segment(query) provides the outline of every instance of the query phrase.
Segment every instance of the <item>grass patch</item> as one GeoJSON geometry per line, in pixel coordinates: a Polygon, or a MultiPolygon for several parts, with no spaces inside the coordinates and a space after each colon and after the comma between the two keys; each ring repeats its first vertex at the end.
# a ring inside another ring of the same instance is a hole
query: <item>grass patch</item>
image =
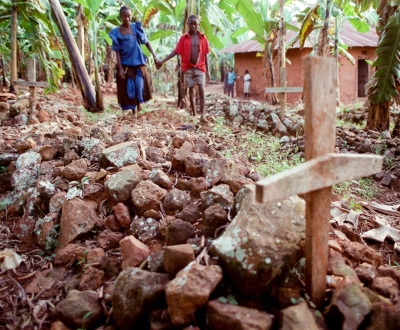
{"type": "Polygon", "coordinates": [[[337,185],[333,185],[333,191],[338,194],[344,197],[357,196],[363,198],[367,200],[371,200],[376,198],[379,196],[380,192],[379,188],[375,183],[373,178],[361,178],[359,179],[347,181],[337,185]]]}

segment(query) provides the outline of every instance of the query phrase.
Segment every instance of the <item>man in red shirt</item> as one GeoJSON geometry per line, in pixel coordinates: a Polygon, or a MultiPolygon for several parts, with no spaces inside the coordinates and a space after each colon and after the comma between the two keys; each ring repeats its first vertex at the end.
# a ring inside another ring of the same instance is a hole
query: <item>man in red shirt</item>
{"type": "Polygon", "coordinates": [[[205,118],[205,95],[204,88],[206,75],[208,81],[210,77],[208,65],[207,55],[210,51],[208,41],[205,35],[198,30],[199,26],[199,17],[196,15],[189,15],[188,22],[189,32],[181,36],[181,37],[175,49],[172,53],[162,60],[158,68],[164,63],[176,55],[179,54],[182,60],[182,71],[184,74],[185,88],[189,88],[191,106],[194,116],[196,116],[196,107],[194,97],[194,84],[198,85],[200,100],[201,122],[208,122],[205,118]]]}

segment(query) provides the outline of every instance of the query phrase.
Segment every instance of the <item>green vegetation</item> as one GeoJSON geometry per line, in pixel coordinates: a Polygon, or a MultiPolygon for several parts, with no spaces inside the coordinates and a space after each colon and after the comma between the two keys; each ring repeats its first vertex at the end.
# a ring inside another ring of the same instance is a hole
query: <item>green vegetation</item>
{"type": "Polygon", "coordinates": [[[380,193],[380,191],[378,187],[375,183],[373,178],[362,178],[360,179],[352,180],[333,186],[333,191],[336,193],[341,195],[345,197],[349,197],[354,195],[363,198],[367,200],[372,200],[378,197],[380,193]]]}

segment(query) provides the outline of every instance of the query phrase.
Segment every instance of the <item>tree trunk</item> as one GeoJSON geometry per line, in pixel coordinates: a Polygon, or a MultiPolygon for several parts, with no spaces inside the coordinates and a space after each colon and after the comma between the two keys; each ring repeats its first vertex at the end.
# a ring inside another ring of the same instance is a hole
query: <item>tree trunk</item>
{"type": "Polygon", "coordinates": [[[79,52],[70,28],[65,17],[60,4],[58,0],[49,0],[53,15],[65,45],[67,49],[71,64],[73,70],[77,79],[77,82],[81,92],[85,108],[90,111],[94,111],[96,107],[96,100],[95,93],[93,87],[90,82],[90,80],[79,52]]]}
{"type": "Polygon", "coordinates": [[[78,11],[76,19],[77,23],[77,46],[83,61],[84,63],[85,55],[85,35],[84,31],[85,23],[85,16],[83,11],[83,7],[80,3],[78,6],[78,11]]]}
{"type": "Polygon", "coordinates": [[[112,83],[114,80],[115,62],[115,58],[114,60],[115,54],[115,53],[116,52],[112,51],[111,46],[106,43],[106,56],[107,60],[106,61],[108,65],[108,71],[107,80],[106,78],[107,83],[112,83]]]}
{"type": "MultiPolygon", "coordinates": [[[[389,130],[390,122],[390,106],[392,101],[382,103],[378,104],[374,104],[371,98],[371,95],[368,95],[369,106],[367,123],[366,124],[366,129],[374,130],[380,132],[385,130],[389,130]]],[[[376,30],[381,40],[382,30],[379,28],[386,25],[390,17],[394,15],[398,7],[399,6],[392,6],[388,0],[381,0],[377,12],[380,17],[377,29],[376,30]]],[[[398,124],[399,125],[399,120],[397,120],[395,130],[392,136],[396,136],[395,131],[399,134],[398,124]]],[[[376,70],[380,69],[376,66],[376,70]]]]}
{"type": "Polygon", "coordinates": [[[11,53],[10,74],[10,92],[15,92],[14,81],[17,80],[17,37],[16,39],[17,33],[17,8],[16,4],[17,0],[13,0],[12,12],[11,27],[11,53]]]}
{"type": "MultiPolygon", "coordinates": [[[[271,87],[275,87],[275,76],[273,58],[271,50],[269,45],[267,44],[266,43],[265,47],[263,59],[264,61],[264,77],[266,82],[268,79],[268,72],[269,70],[270,78],[269,76],[270,80],[271,87]]],[[[270,97],[271,103],[275,105],[276,104],[278,103],[276,94],[274,93],[270,93],[270,97]]]]}
{"type": "Polygon", "coordinates": [[[329,24],[330,12],[329,8],[332,1],[333,0],[327,0],[326,3],[326,12],[325,16],[324,25],[320,32],[319,37],[317,49],[317,56],[325,56],[326,48],[328,44],[328,34],[329,24]]]}
{"type": "Polygon", "coordinates": [[[387,130],[389,130],[390,108],[390,102],[384,102],[386,103],[374,104],[370,103],[367,122],[366,129],[372,130],[380,132],[387,130]]]}
{"type": "Polygon", "coordinates": [[[399,114],[396,121],[394,129],[392,135],[392,137],[400,137],[400,114],[399,114]]]}

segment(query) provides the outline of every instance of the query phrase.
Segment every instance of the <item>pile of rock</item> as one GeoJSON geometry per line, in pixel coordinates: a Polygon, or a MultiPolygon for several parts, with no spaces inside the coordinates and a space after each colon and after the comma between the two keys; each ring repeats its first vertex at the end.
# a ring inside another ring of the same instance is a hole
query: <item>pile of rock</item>
{"type": "Polygon", "coordinates": [[[259,102],[253,101],[245,101],[236,99],[232,99],[224,95],[211,94],[206,96],[206,110],[210,116],[221,117],[225,118],[229,121],[238,126],[243,125],[251,125],[264,132],[271,132],[280,136],[289,135],[294,136],[303,135],[304,131],[304,120],[296,114],[288,113],[282,122],[278,115],[280,109],[276,108],[267,108],[259,102]]]}
{"type": "Polygon", "coordinates": [[[7,176],[1,176],[3,193],[0,200],[7,209],[7,215],[16,219],[11,232],[27,245],[36,244],[50,253],[56,252],[53,269],[40,272],[24,289],[28,294],[41,292],[43,298],[61,294],[67,295],[53,310],[57,321],[52,326],[93,329],[109,321],[109,329],[197,329],[227,329],[231,327],[243,329],[268,329],[279,324],[284,328],[315,329],[326,322],[339,322],[343,328],[355,328],[363,322],[372,327],[383,315],[388,322],[397,322],[398,273],[390,268],[382,266],[382,260],[374,251],[354,242],[332,241],[329,272],[339,283],[324,317],[304,299],[304,278],[305,202],[298,197],[262,204],[256,203],[254,182],[260,178],[242,159],[220,159],[214,149],[203,139],[184,133],[171,132],[165,135],[165,141],[153,140],[150,145],[144,140],[130,138],[117,127],[111,128],[111,133],[99,128],[87,129],[83,127],[74,133],[70,130],[47,137],[36,136],[16,141],[9,151],[0,155],[0,164],[8,167],[7,176]],[[65,281],[64,288],[54,285],[61,280],[65,281]],[[62,280],[69,268],[68,277],[62,280]]]}
{"type": "Polygon", "coordinates": [[[0,102],[0,120],[1,126],[27,125],[29,120],[29,124],[35,124],[49,122],[51,121],[60,123],[65,122],[69,124],[71,123],[76,126],[82,126],[84,119],[87,119],[84,113],[80,112],[81,102],[81,96],[76,90],[69,88],[65,88],[58,94],[39,95],[37,108],[34,112],[34,116],[29,119],[29,93],[24,95],[15,100],[10,100],[7,102],[0,102]],[[68,101],[68,104],[58,102],[61,98],[68,101]]]}

